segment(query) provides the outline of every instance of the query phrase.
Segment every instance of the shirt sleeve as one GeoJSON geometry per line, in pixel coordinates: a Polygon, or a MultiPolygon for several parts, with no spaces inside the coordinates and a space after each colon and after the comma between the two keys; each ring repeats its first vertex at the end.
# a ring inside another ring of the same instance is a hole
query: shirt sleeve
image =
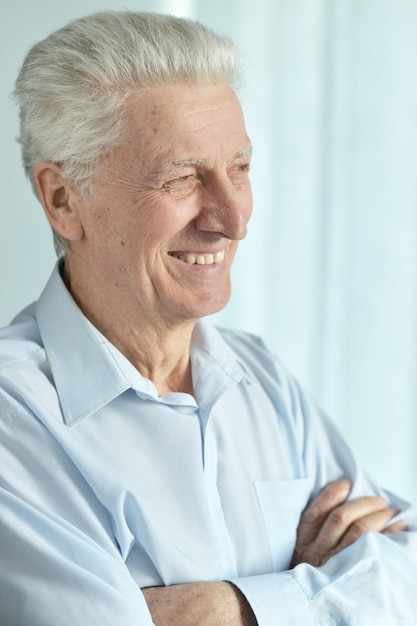
{"type": "Polygon", "coordinates": [[[352,481],[351,499],[367,495],[381,495],[400,511],[398,517],[407,521],[409,531],[390,536],[372,532],[367,533],[352,545],[330,559],[324,566],[316,567],[303,563],[288,571],[231,580],[247,598],[257,618],[259,626],[353,626],[409,626],[417,624],[417,518],[415,509],[398,497],[382,489],[370,480],[335,427],[296,382],[288,377],[288,394],[299,435],[299,447],[306,473],[314,482],[313,496],[328,483],[344,476],[352,481]]]}
{"type": "Polygon", "coordinates": [[[130,574],[106,528],[107,521],[98,504],[91,504],[91,520],[83,503],[89,498],[89,487],[65,459],[50,442],[50,436],[40,424],[23,416],[1,412],[0,505],[0,624],[29,626],[72,626],[76,624],[112,626],[144,626],[154,624],[142,593],[130,574]],[[55,479],[56,465],[58,459],[72,477],[72,483],[55,479]],[[19,452],[7,438],[11,430],[15,434],[14,440],[20,451],[24,448],[26,456],[25,463],[19,456],[19,452]],[[69,495],[68,511],[63,509],[65,500],[61,493],[69,495]],[[38,460],[36,473],[33,467],[37,456],[38,460]]]}
{"type": "Polygon", "coordinates": [[[377,533],[369,533],[318,569],[306,564],[300,564],[294,570],[273,574],[243,578],[230,581],[242,591],[252,608],[260,626],[315,626],[323,625],[346,626],[353,624],[357,626],[411,626],[417,623],[416,581],[417,577],[417,545],[415,533],[403,533],[397,542],[377,533]]]}

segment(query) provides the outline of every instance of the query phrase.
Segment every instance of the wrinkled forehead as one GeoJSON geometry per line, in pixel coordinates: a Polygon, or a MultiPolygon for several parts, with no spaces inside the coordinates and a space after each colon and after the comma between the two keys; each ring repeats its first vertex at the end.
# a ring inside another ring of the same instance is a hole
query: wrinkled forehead
{"type": "Polygon", "coordinates": [[[225,84],[207,85],[181,83],[148,88],[131,94],[126,101],[125,109],[130,125],[142,128],[150,128],[153,133],[157,133],[159,129],[174,126],[184,126],[184,130],[193,129],[197,130],[206,123],[221,121],[227,119],[244,125],[243,114],[238,98],[232,88],[225,84]]]}
{"type": "Polygon", "coordinates": [[[214,85],[199,85],[177,84],[147,89],[130,95],[126,103],[125,113],[127,125],[127,136],[124,148],[134,152],[149,161],[155,158],[162,161],[180,159],[204,159],[214,157],[221,153],[224,158],[231,159],[233,155],[239,154],[246,155],[250,150],[250,141],[247,135],[242,110],[237,96],[229,86],[224,84],[214,85]]]}

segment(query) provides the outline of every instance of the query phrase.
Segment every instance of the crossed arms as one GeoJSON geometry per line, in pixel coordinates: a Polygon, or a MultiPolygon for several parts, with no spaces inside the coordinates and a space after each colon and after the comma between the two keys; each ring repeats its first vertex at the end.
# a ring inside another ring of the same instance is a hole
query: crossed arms
{"type": "MultiPolygon", "coordinates": [[[[364,497],[347,502],[350,486],[349,481],[343,479],[325,487],[322,491],[311,503],[302,516],[297,532],[297,540],[291,565],[293,567],[304,562],[316,566],[322,565],[365,533],[371,531],[387,534],[392,534],[406,529],[406,524],[401,520],[389,523],[398,511],[388,506],[384,499],[377,497],[364,497]]],[[[257,626],[257,621],[249,604],[242,593],[232,584],[228,582],[193,583],[164,587],[153,587],[142,589],[154,623],[159,626],[257,626]]]]}

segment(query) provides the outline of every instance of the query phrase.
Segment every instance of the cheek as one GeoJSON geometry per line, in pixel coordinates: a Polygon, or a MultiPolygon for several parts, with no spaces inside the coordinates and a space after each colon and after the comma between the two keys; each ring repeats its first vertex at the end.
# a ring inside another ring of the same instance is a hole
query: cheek
{"type": "Polygon", "coordinates": [[[196,203],[194,197],[179,200],[167,195],[166,197],[161,198],[151,206],[147,206],[143,216],[143,225],[149,239],[162,244],[183,233],[185,233],[192,223],[197,213],[195,207],[196,203]]]}
{"type": "Polygon", "coordinates": [[[134,247],[140,246],[157,238],[157,233],[164,229],[165,218],[153,194],[141,194],[139,198],[130,196],[125,199],[121,197],[109,199],[106,204],[92,214],[92,227],[96,229],[104,239],[104,245],[113,240],[119,241],[122,246],[134,247]]]}
{"type": "Polygon", "coordinates": [[[114,231],[112,224],[111,212],[108,208],[104,207],[100,209],[95,208],[91,210],[88,210],[88,214],[83,221],[85,240],[86,244],[97,248],[104,247],[110,243],[112,238],[111,236],[114,231]]]}
{"type": "Polygon", "coordinates": [[[253,209],[253,198],[252,189],[250,183],[248,183],[248,186],[245,193],[245,197],[244,199],[245,205],[245,209],[246,221],[248,222],[250,219],[252,215],[253,209]]]}
{"type": "Polygon", "coordinates": [[[102,189],[85,208],[85,238],[89,245],[104,262],[131,267],[138,271],[140,265],[150,271],[159,258],[161,248],[167,247],[169,242],[176,238],[179,233],[184,232],[192,221],[193,211],[193,202],[184,200],[179,201],[159,190],[149,190],[112,185],[102,189]]]}

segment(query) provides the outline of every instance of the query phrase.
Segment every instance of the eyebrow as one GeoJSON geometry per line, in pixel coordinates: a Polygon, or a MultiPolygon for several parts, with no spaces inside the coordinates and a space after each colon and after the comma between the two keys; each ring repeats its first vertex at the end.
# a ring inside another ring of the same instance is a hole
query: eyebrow
{"type": "Polygon", "coordinates": [[[237,160],[237,159],[246,157],[247,156],[251,156],[253,152],[253,148],[252,144],[249,144],[246,148],[242,150],[235,154],[234,158],[233,156],[233,161],[237,160]]]}
{"type": "MultiPolygon", "coordinates": [[[[203,159],[193,158],[186,159],[172,159],[165,162],[162,167],[148,177],[153,180],[161,176],[164,172],[174,168],[201,167],[207,162],[203,159]]],[[[233,162],[241,158],[252,155],[252,144],[249,144],[247,147],[239,151],[233,156],[232,161],[233,162]]]]}
{"type": "Polygon", "coordinates": [[[148,176],[148,180],[154,180],[159,178],[165,172],[171,169],[176,168],[199,167],[203,166],[205,161],[201,159],[190,158],[188,159],[172,159],[165,162],[162,167],[148,176]]]}
{"type": "Polygon", "coordinates": [[[200,167],[205,164],[205,160],[201,159],[193,158],[187,159],[174,159],[167,161],[159,171],[160,172],[173,167],[200,167]]]}

